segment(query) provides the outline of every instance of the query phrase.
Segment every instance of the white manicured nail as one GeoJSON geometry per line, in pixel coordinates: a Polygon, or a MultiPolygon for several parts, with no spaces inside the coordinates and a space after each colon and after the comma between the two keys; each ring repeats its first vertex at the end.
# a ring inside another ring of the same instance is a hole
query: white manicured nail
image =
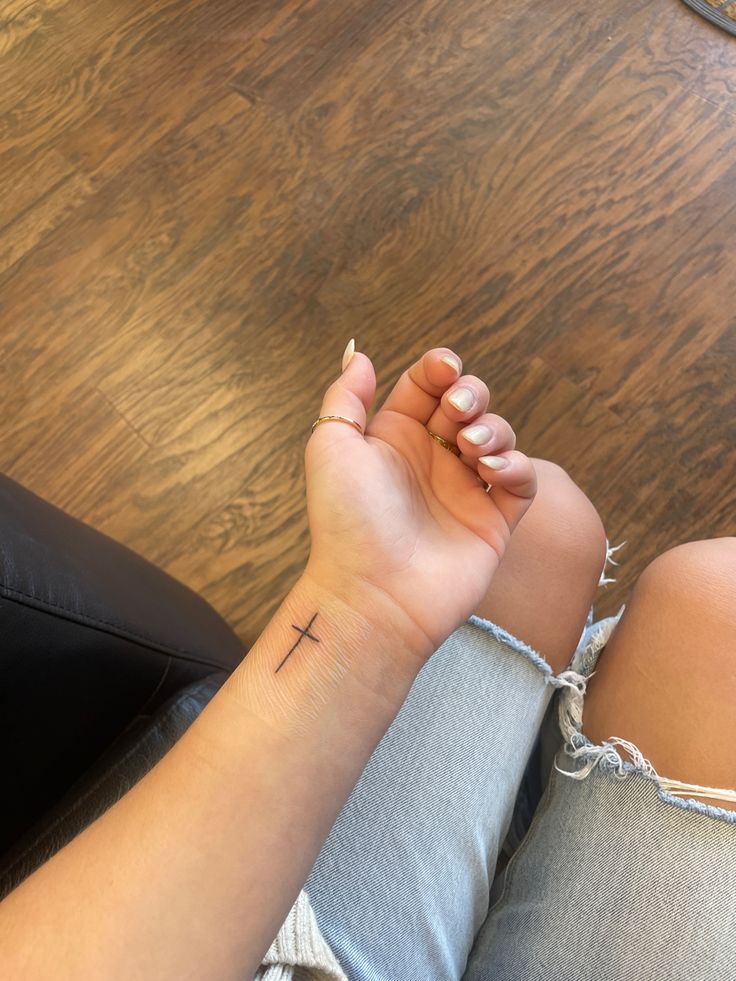
{"type": "Polygon", "coordinates": [[[446,364],[454,368],[457,373],[460,373],[461,366],[457,358],[450,355],[445,355],[440,360],[446,364]]]}
{"type": "Polygon", "coordinates": [[[481,424],[468,427],[460,432],[464,438],[474,445],[482,445],[488,443],[493,435],[492,431],[488,426],[481,424]]]}
{"type": "Polygon", "coordinates": [[[479,462],[497,471],[506,468],[510,462],[507,458],[499,456],[483,456],[479,458],[479,462]]]}
{"type": "Polygon", "coordinates": [[[342,371],[344,372],[351,360],[355,352],[355,343],[354,339],[351,339],[345,349],[342,360],[342,371]]]}
{"type": "Polygon", "coordinates": [[[475,401],[475,396],[472,390],[463,387],[455,390],[452,394],[448,396],[448,402],[460,411],[465,412],[471,409],[475,401]]]}

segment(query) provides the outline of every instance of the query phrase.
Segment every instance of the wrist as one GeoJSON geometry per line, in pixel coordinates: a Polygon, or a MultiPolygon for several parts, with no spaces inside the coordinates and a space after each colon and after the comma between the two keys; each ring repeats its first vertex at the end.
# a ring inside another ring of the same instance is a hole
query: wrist
{"type": "Polygon", "coordinates": [[[344,610],[347,616],[367,624],[371,631],[386,636],[386,653],[393,660],[403,664],[415,674],[429,658],[436,648],[425,631],[387,592],[368,580],[358,576],[340,578],[340,572],[322,568],[310,560],[297,583],[315,590],[338,608],[344,610]]]}
{"type": "Polygon", "coordinates": [[[299,610],[305,606],[319,612],[314,625],[321,619],[323,632],[328,631],[333,639],[327,650],[327,656],[337,655],[345,669],[352,677],[375,689],[377,693],[390,692],[394,686],[402,688],[410,686],[426,659],[425,650],[427,639],[383,592],[360,579],[338,584],[327,582],[306,568],[290,592],[289,599],[299,610]]]}
{"type": "Polygon", "coordinates": [[[223,689],[251,714],[257,716],[283,738],[305,733],[316,718],[346,717],[356,732],[381,720],[385,729],[399,709],[426,657],[418,652],[408,628],[387,597],[361,583],[340,593],[306,570],[293,585],[265,629],[223,689]]]}

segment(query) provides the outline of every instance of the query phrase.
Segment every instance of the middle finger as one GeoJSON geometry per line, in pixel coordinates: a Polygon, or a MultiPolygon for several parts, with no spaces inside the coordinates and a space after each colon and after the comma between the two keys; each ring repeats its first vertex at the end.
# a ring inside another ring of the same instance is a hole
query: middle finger
{"type": "Polygon", "coordinates": [[[455,383],[442,394],[439,404],[426,423],[428,429],[452,443],[456,443],[458,432],[488,410],[490,394],[487,384],[475,375],[462,375],[455,383]]]}

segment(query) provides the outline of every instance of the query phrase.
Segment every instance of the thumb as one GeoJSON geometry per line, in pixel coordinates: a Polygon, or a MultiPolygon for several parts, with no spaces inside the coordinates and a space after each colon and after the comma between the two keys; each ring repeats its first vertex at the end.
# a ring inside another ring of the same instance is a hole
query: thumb
{"type": "MultiPolygon", "coordinates": [[[[326,390],[318,416],[339,415],[355,420],[365,432],[368,411],[374,401],[376,389],[376,378],[374,368],[368,356],[354,350],[354,340],[350,340],[343,356],[343,369],[340,375],[326,390]]],[[[308,442],[315,440],[355,439],[363,438],[357,429],[344,423],[330,421],[323,423],[316,427],[308,442]]]]}

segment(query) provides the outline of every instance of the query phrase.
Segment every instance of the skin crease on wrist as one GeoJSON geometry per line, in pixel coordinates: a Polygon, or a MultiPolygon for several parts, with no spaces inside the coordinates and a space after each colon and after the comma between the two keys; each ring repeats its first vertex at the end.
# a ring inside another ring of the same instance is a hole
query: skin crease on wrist
{"type": "Polygon", "coordinates": [[[482,600],[512,532],[536,493],[536,474],[505,419],[488,413],[488,387],[476,376],[463,374],[460,358],[446,348],[431,349],[404,372],[369,425],[366,414],[375,396],[376,379],[371,360],[357,351],[325,393],[320,412],[356,418],[365,434],[340,422],[318,425],[306,443],[307,498],[312,545],[307,566],[239,667],[168,754],[116,804],[25,881],[0,906],[0,976],[16,979],[230,978],[252,976],[301,889],[323,843],[372,752],[397,713],[421,665],[482,600]],[[464,427],[485,424],[494,434],[485,446],[463,438],[464,427]],[[461,410],[449,398],[460,386],[472,392],[472,404],[461,410]],[[428,428],[461,447],[459,458],[426,435],[428,428]],[[488,453],[508,461],[499,472],[481,461],[488,453]]]}

